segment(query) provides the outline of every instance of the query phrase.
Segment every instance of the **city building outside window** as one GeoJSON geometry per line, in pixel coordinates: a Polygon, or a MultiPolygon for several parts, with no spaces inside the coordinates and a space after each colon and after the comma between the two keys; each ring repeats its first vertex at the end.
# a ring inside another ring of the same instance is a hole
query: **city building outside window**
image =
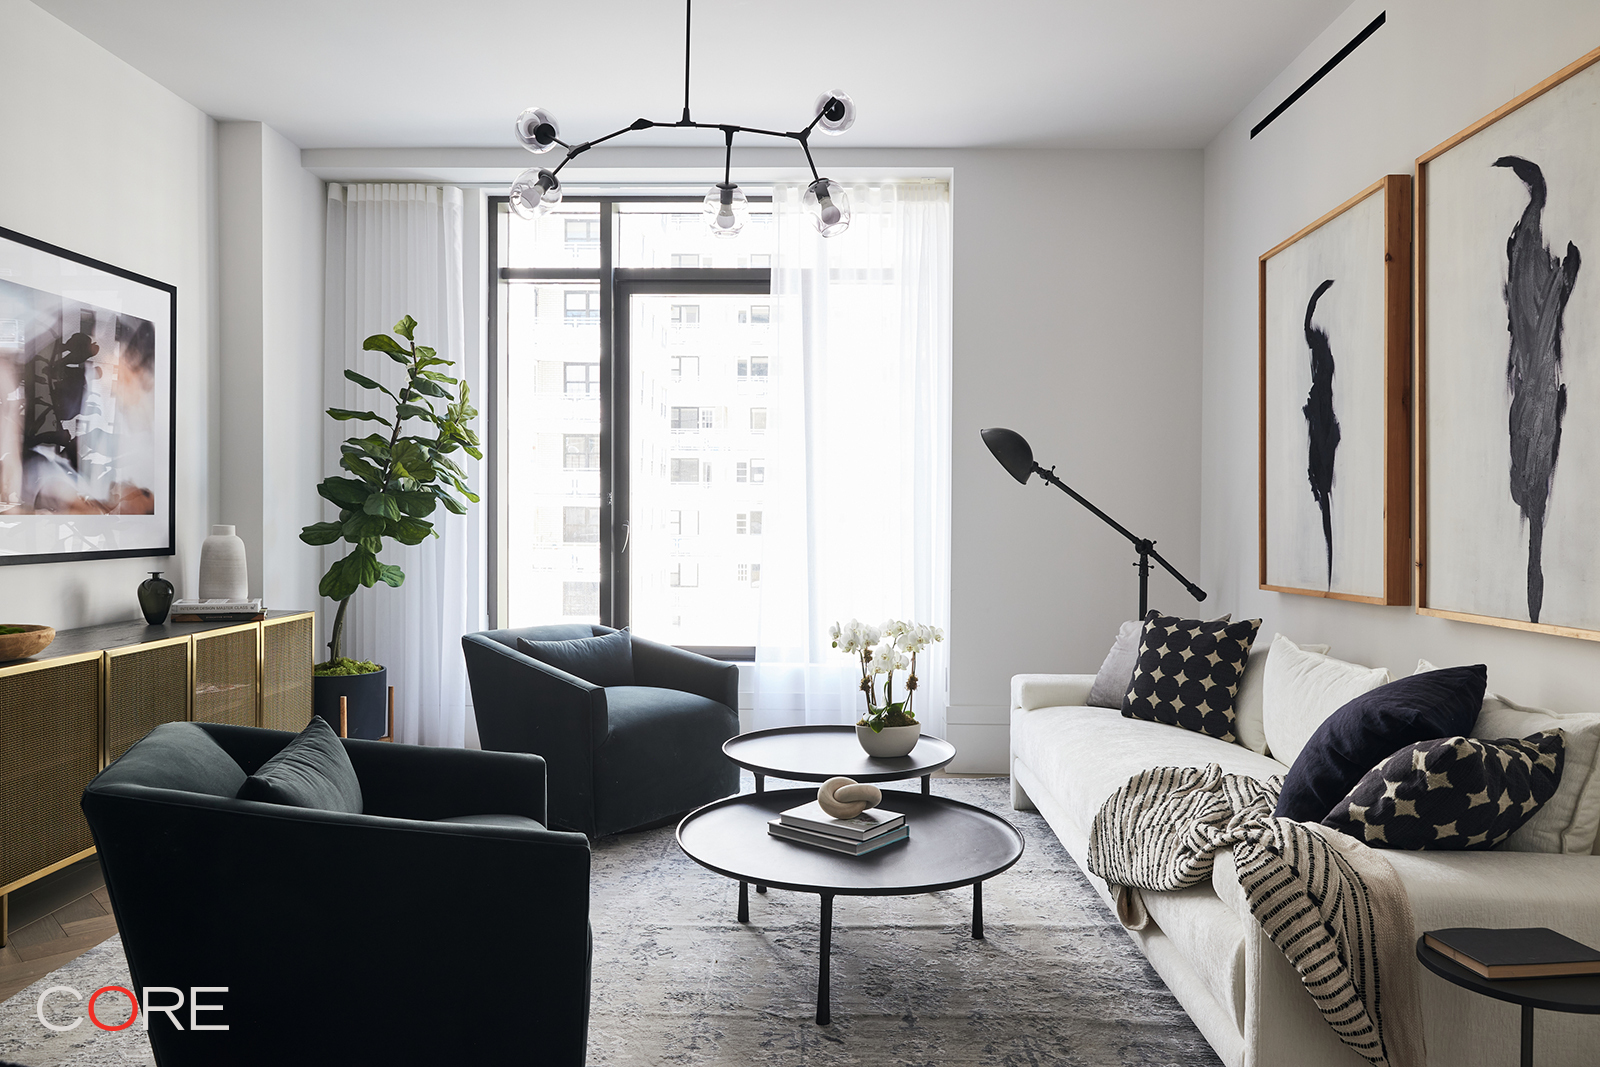
{"type": "Polygon", "coordinates": [[[599,614],[599,583],[595,581],[563,581],[563,614],[569,616],[580,616],[591,617],[599,614]]]}
{"type": "Polygon", "coordinates": [[[676,431],[700,429],[700,408],[692,406],[672,406],[671,411],[671,428],[676,431]]]}
{"type": "Polygon", "coordinates": [[[564,364],[565,382],[564,391],[567,396],[599,397],[599,363],[578,363],[568,362],[564,364]]]}
{"type": "Polygon", "coordinates": [[[671,377],[673,381],[690,380],[698,378],[700,361],[698,356],[672,356],[670,360],[671,377]]]}
{"type": "Polygon", "coordinates": [[[754,357],[749,359],[741,359],[737,361],[737,376],[742,381],[766,381],[768,377],[769,362],[766,357],[754,357]]]}
{"type": "Polygon", "coordinates": [[[670,587],[679,588],[687,588],[698,587],[698,563],[678,562],[671,567],[668,574],[670,587]]]}
{"type": "MultiPolygon", "coordinates": [[[[701,474],[701,461],[697,458],[681,458],[675,457],[670,460],[670,482],[677,484],[699,483],[702,479],[701,474]]],[[[708,476],[705,480],[710,481],[708,476]]]]}
{"type": "Polygon", "coordinates": [[[700,266],[700,258],[699,254],[672,254],[670,262],[672,268],[696,268],[700,266]]]}
{"type": "Polygon", "coordinates": [[[563,510],[563,542],[578,544],[599,543],[599,520],[600,511],[598,507],[575,506],[565,506],[563,510]]]}
{"type": "Polygon", "coordinates": [[[671,306],[671,315],[670,320],[673,325],[698,325],[700,321],[700,305],[680,304],[671,306]]]}
{"type": "Polygon", "coordinates": [[[596,218],[583,218],[579,219],[567,219],[564,223],[564,243],[571,249],[591,249],[598,246],[600,231],[600,221],[596,218]]]}
{"type": "Polygon", "coordinates": [[[563,465],[565,469],[588,470],[599,470],[599,434],[564,434],[563,438],[564,448],[564,460],[563,465]]]}
{"type": "Polygon", "coordinates": [[[598,323],[600,314],[599,303],[599,294],[596,290],[585,289],[564,291],[564,321],[573,325],[598,323]]]}
{"type": "Polygon", "coordinates": [[[763,407],[759,407],[750,409],[749,420],[750,429],[754,432],[764,432],[767,428],[767,408],[763,407]]]}

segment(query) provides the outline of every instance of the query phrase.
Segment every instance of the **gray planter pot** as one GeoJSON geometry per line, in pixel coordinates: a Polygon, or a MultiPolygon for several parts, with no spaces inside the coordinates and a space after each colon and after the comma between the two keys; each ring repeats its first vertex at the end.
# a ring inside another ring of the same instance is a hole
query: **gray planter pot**
{"type": "Polygon", "coordinates": [[[314,713],[324,718],[337,733],[340,725],[340,696],[347,698],[348,738],[377,740],[387,733],[387,668],[372,673],[357,675],[314,677],[314,713]]]}

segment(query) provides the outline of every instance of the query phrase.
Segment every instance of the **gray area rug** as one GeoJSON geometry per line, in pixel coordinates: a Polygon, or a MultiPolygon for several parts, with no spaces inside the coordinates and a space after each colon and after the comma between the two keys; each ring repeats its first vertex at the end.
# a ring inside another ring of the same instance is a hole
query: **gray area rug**
{"type": "MultiPolygon", "coordinates": [[[[1018,1067],[1167,1067],[1220,1064],[1212,1051],[1038,815],[1010,810],[1007,779],[934,779],[934,793],[986,807],[1013,822],[1028,840],[1019,864],[984,885],[985,941],[970,939],[971,889],[900,898],[835,898],[831,1026],[814,1024],[819,902],[817,896],[779,891],[751,895],[751,923],[736,923],[737,885],[698,866],[680,853],[670,827],[600,841],[593,858],[594,959],[589,1054],[590,1067],[694,1065],[1018,1067]]],[[[0,1058],[33,1067],[153,1063],[141,1034],[90,1030],[47,1034],[33,1015],[37,995],[50,985],[70,985],[84,992],[129,981],[119,942],[115,937],[0,1006],[0,1058]]]]}

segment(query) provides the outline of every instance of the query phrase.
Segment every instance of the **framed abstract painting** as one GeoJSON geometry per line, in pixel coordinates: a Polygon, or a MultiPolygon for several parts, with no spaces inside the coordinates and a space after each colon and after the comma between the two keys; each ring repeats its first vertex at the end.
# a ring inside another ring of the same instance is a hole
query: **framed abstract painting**
{"type": "Polygon", "coordinates": [[[1265,590],[1376,604],[1411,603],[1409,385],[1410,381],[1411,181],[1408,175],[1387,175],[1259,258],[1259,585],[1265,590]]]}
{"type": "Polygon", "coordinates": [[[1600,54],[1599,48],[1420,157],[1417,162],[1419,251],[1418,306],[1419,475],[1418,610],[1422,614],[1600,640],[1600,345],[1600,278],[1585,258],[1600,258],[1600,54]]]}
{"type": "Polygon", "coordinates": [[[0,565],[172,554],[174,550],[175,323],[176,288],[0,227],[0,565]]]}

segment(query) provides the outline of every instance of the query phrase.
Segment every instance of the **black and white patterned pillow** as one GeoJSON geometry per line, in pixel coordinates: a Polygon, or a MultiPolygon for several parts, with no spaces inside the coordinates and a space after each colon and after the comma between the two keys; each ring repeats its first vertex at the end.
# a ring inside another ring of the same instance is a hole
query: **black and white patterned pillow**
{"type": "Polygon", "coordinates": [[[1373,847],[1415,850],[1482,850],[1494,847],[1531,818],[1556,792],[1564,765],[1564,738],[1559,728],[1524,737],[1487,740],[1457,736],[1419,742],[1402,748],[1371,769],[1321,822],[1373,847]]]}
{"type": "Polygon", "coordinates": [[[1251,646],[1260,624],[1259,618],[1232,623],[1225,620],[1186,620],[1150,612],[1145,618],[1135,670],[1121,707],[1122,716],[1164,723],[1234,742],[1234,700],[1251,646]]]}

